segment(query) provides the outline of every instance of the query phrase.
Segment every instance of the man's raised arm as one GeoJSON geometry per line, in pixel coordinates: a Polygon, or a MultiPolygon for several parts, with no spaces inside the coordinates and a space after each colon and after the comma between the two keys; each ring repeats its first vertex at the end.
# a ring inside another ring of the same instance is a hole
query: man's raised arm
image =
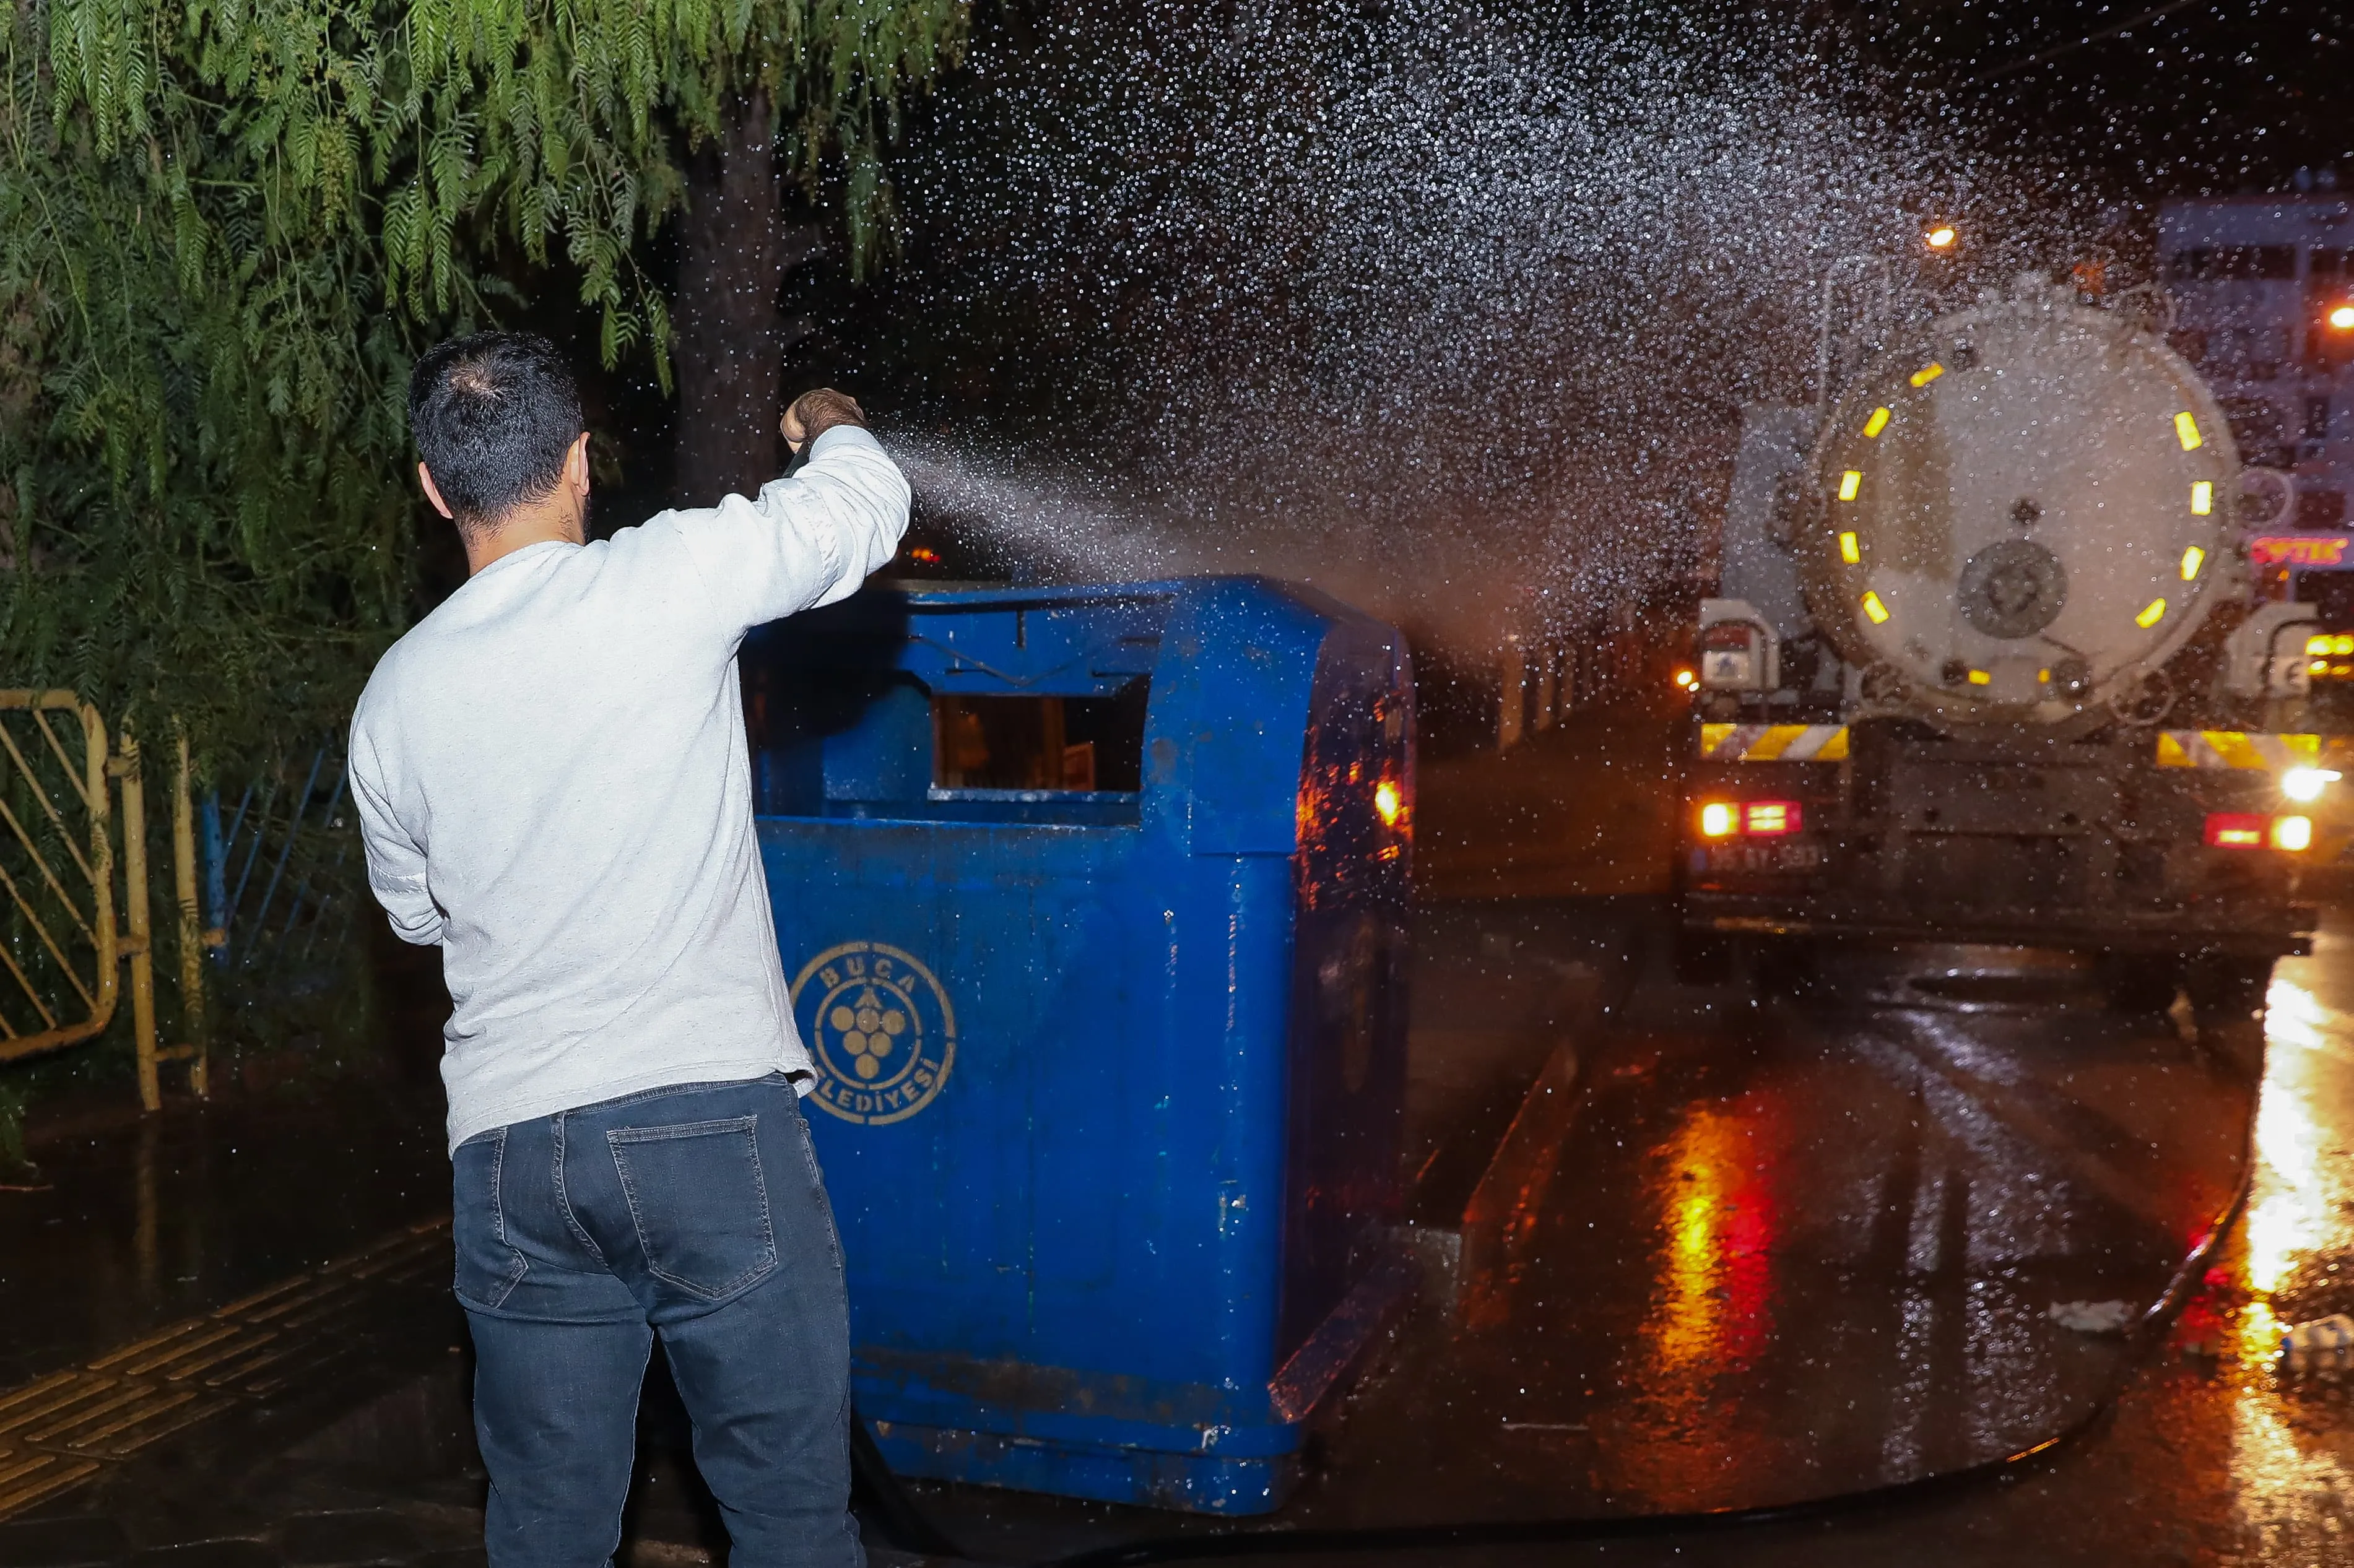
{"type": "Polygon", "coordinates": [[[808,444],[811,458],[798,475],[766,483],[754,500],[731,493],[714,508],[672,512],[654,521],[674,526],[729,617],[745,629],[845,598],[894,556],[909,517],[910,489],[904,476],[866,429],[857,403],[841,393],[824,390],[805,395],[786,412],[781,428],[796,451],[808,444]]]}

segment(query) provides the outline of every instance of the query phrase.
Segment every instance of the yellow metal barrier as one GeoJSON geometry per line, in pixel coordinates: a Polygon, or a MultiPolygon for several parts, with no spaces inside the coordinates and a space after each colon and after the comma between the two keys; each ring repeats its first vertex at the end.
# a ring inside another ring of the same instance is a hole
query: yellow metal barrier
{"type": "Polygon", "coordinates": [[[183,1011],[191,1038],[167,1049],[157,1044],[146,844],[145,800],[139,747],[127,732],[111,750],[101,715],[69,691],[0,690],[0,887],[8,901],[0,910],[12,928],[0,942],[0,1062],[20,1060],[74,1045],[101,1033],[113,1019],[122,991],[120,967],[128,962],[133,1032],[142,1102],[151,1110],[161,1107],[160,1063],[185,1059],[198,1094],[207,1088],[202,1024],[201,959],[193,935],[195,869],[185,739],[175,789],[175,869],[181,906],[183,1011]],[[122,897],[118,926],[112,800],[121,800],[122,897]]]}
{"type": "Polygon", "coordinates": [[[11,779],[40,810],[31,830],[0,793],[0,814],[23,856],[17,869],[37,872],[37,885],[0,865],[0,879],[15,912],[55,969],[42,968],[43,985],[27,974],[27,962],[39,966],[39,955],[23,953],[19,942],[0,943],[0,959],[42,1024],[28,1033],[0,1014],[0,1060],[20,1059],[79,1043],[105,1029],[117,1004],[119,948],[114,913],[107,736],[99,712],[69,692],[0,691],[0,738],[14,771],[11,779]],[[69,823],[32,758],[16,733],[17,715],[27,715],[71,792],[67,804],[80,808],[80,824],[69,823]],[[69,869],[90,905],[87,914],[43,851],[44,839],[53,852],[61,844],[69,869]],[[49,718],[54,713],[69,715],[80,755],[70,753],[49,718]],[[58,994],[59,980],[81,1005],[77,1009],[58,994]],[[77,930],[89,949],[86,962],[74,938],[77,930]],[[51,832],[36,832],[45,819],[51,832]]]}

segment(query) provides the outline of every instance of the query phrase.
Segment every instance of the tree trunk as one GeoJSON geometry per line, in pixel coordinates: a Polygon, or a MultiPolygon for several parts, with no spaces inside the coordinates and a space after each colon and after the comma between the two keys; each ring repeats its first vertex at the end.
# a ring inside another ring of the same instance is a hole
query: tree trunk
{"type": "Polygon", "coordinates": [[[749,494],[779,471],[784,450],[778,429],[784,334],[779,304],[781,281],[789,260],[769,101],[762,92],[738,99],[720,135],[699,151],[688,169],[687,209],[681,223],[681,255],[673,347],[678,400],[673,495],[682,503],[709,505],[730,491],[749,494]]]}

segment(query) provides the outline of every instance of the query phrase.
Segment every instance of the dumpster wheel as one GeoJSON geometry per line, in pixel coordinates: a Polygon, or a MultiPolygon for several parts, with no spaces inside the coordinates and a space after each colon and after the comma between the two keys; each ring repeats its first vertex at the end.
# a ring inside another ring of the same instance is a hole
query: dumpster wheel
{"type": "MultiPolygon", "coordinates": [[[[1958,1469],[1832,1496],[1755,1508],[1597,1518],[1445,1523],[1316,1530],[1246,1530],[1145,1540],[1025,1563],[1024,1568],[1129,1568],[1132,1565],[1326,1552],[1413,1551],[1444,1547],[1586,1542],[1721,1532],[1832,1518],[1849,1510],[1946,1495],[2051,1459],[2103,1422],[2161,1343],[2211,1259],[2242,1213],[2253,1179],[2251,1146],[2236,1189],[2199,1246],[2179,1266],[2163,1293],[2129,1331],[2128,1347],[2108,1388],[2081,1417],[2048,1439],[2013,1454],[1958,1469]]],[[[988,1563],[1011,1562],[966,1552],[913,1500],[885,1462],[864,1419],[853,1413],[852,1443],[854,1477],[882,1532],[898,1550],[988,1563]]]]}

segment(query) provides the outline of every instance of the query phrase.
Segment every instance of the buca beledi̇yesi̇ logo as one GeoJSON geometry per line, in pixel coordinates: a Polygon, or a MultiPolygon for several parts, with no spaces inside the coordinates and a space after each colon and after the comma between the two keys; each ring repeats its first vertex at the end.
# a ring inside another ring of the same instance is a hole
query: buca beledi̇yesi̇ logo
{"type": "Polygon", "coordinates": [[[912,955],[885,944],[860,941],[840,944],[810,959],[793,981],[790,995],[796,1020],[819,1068],[819,1081],[809,1097],[827,1111],[847,1121],[875,1126],[898,1121],[917,1114],[938,1094],[952,1070],[955,1048],[954,1012],[937,977],[912,955]]]}

